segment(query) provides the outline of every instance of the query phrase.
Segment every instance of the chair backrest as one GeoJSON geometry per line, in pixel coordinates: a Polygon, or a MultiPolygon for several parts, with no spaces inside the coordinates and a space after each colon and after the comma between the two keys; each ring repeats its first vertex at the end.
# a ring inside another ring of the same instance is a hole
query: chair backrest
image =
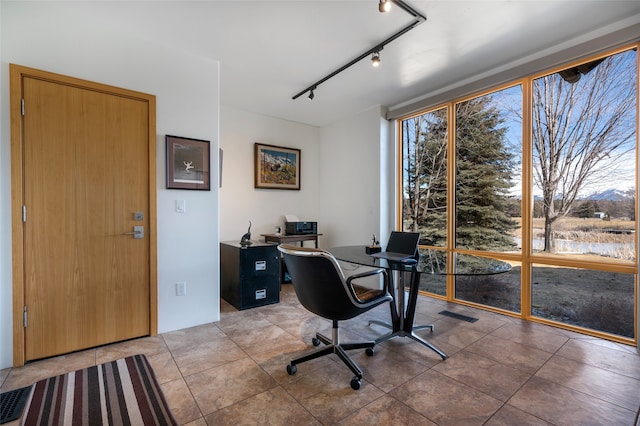
{"type": "Polygon", "coordinates": [[[284,262],[291,277],[292,285],[301,304],[308,310],[322,317],[333,320],[344,320],[352,318],[371,308],[358,300],[351,286],[347,284],[345,276],[338,262],[333,255],[323,250],[282,244],[277,249],[282,253],[284,262]]]}

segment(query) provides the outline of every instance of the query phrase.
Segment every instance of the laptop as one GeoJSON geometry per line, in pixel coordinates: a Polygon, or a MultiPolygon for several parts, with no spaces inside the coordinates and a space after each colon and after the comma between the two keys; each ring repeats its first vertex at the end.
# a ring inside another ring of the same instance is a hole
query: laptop
{"type": "Polygon", "coordinates": [[[415,261],[420,235],[419,233],[409,232],[404,232],[392,231],[385,251],[371,254],[372,257],[381,258],[390,261],[402,262],[403,261],[415,261]]]}

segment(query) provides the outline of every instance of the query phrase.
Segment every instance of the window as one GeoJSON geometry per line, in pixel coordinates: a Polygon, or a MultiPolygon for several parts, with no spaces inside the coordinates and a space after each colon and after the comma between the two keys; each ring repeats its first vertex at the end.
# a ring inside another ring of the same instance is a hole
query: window
{"type": "Polygon", "coordinates": [[[401,221],[398,226],[407,231],[421,232],[421,245],[447,253],[465,253],[491,257],[512,263],[511,272],[481,278],[457,276],[433,277],[421,283],[421,290],[434,296],[588,333],[627,343],[637,343],[638,333],[634,322],[638,289],[636,235],[639,225],[636,217],[637,175],[637,45],[513,83],[483,94],[450,102],[437,108],[399,120],[402,144],[401,221]]]}
{"type": "Polygon", "coordinates": [[[564,324],[617,335],[633,339],[634,335],[634,275],[600,270],[539,264],[534,264],[532,268],[532,315],[564,324]]]}
{"type": "Polygon", "coordinates": [[[402,230],[421,233],[421,243],[432,246],[446,246],[447,186],[447,109],[443,108],[409,118],[402,122],[403,158],[403,199],[402,230]]]}
{"type": "Polygon", "coordinates": [[[455,145],[455,211],[455,247],[475,250],[494,251],[517,251],[519,247],[517,237],[520,226],[521,202],[521,176],[520,168],[522,145],[522,127],[521,123],[522,95],[521,86],[515,86],[455,104],[455,120],[456,124],[455,145]]]}
{"type": "Polygon", "coordinates": [[[573,257],[587,255],[603,258],[614,258],[622,261],[635,262],[635,235],[636,89],[636,50],[629,50],[540,77],[533,80],[533,137],[533,189],[534,199],[533,248],[535,252],[562,255],[573,257]]]}

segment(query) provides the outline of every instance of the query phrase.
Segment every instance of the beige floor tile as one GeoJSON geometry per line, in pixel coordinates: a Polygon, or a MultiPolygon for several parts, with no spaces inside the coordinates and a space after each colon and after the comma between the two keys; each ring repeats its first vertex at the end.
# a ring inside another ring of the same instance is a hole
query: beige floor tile
{"type": "Polygon", "coordinates": [[[502,364],[492,359],[463,350],[455,354],[444,362],[440,363],[433,367],[433,370],[452,378],[473,388],[489,395],[501,401],[506,401],[531,377],[530,373],[502,364]]]}
{"type": "Polygon", "coordinates": [[[241,359],[247,358],[247,354],[230,339],[226,337],[219,338],[192,346],[183,346],[176,350],[172,351],[172,354],[177,366],[181,372],[183,376],[190,376],[199,372],[241,359]]]}
{"type": "Polygon", "coordinates": [[[364,426],[377,425],[394,425],[437,426],[425,417],[411,409],[399,401],[389,396],[385,395],[362,408],[355,413],[344,419],[337,424],[341,426],[355,426],[360,425],[364,426]]]}
{"type": "Polygon", "coordinates": [[[274,324],[268,317],[265,311],[258,311],[258,308],[239,311],[231,312],[221,316],[221,320],[215,324],[227,337],[232,337],[238,334],[243,334],[250,330],[268,326],[274,324]]]}
{"type": "Polygon", "coordinates": [[[204,418],[202,417],[190,422],[183,425],[185,426],[208,426],[204,418]]]}
{"type": "Polygon", "coordinates": [[[600,346],[625,352],[631,353],[632,355],[636,355],[640,354],[640,350],[636,347],[620,343],[584,335],[579,335],[578,337],[574,337],[574,339],[600,346]]]}
{"type": "Polygon", "coordinates": [[[269,358],[265,358],[257,362],[265,371],[279,383],[282,384],[298,380],[301,375],[308,374],[317,369],[323,369],[336,362],[341,362],[329,356],[325,356],[308,361],[297,365],[297,370],[296,374],[292,376],[288,374],[286,368],[292,360],[301,356],[309,352],[309,347],[305,346],[305,348],[297,351],[274,354],[269,358]]]}
{"type": "Polygon", "coordinates": [[[640,380],[640,354],[620,350],[594,343],[589,340],[584,340],[572,339],[557,352],[557,354],[583,363],[615,372],[635,378],[640,380]]]}
{"type": "Polygon", "coordinates": [[[481,425],[485,422],[502,406],[502,402],[494,398],[435,371],[430,370],[393,390],[389,394],[437,424],[443,426],[450,425],[454,426],[463,425],[481,425]]]}
{"type": "Polygon", "coordinates": [[[159,354],[147,357],[155,373],[157,379],[159,383],[162,383],[183,378],[170,352],[164,352],[159,354]]]}
{"type": "Polygon", "coordinates": [[[100,347],[96,349],[96,364],[106,363],[114,360],[139,354],[143,354],[147,356],[151,356],[168,351],[167,347],[164,340],[161,336],[150,336],[100,347]]]}
{"type": "Polygon", "coordinates": [[[447,353],[453,351],[447,347],[454,347],[458,349],[462,349],[484,337],[487,333],[470,327],[460,321],[455,319],[444,318],[434,323],[435,327],[434,332],[424,331],[418,331],[417,334],[433,342],[447,353]]]}
{"type": "Polygon", "coordinates": [[[1,388],[5,380],[8,376],[11,370],[11,368],[7,368],[3,369],[0,369],[0,388],[1,388]]]}
{"type": "Polygon", "coordinates": [[[492,332],[490,335],[542,350],[550,353],[554,353],[570,339],[565,336],[554,333],[548,331],[550,327],[542,327],[538,324],[523,321],[519,324],[511,323],[507,324],[492,332]]]}
{"type": "Polygon", "coordinates": [[[279,321],[273,323],[280,327],[285,331],[298,339],[307,343],[311,341],[316,332],[324,332],[331,329],[331,323],[330,321],[315,315],[294,315],[292,318],[279,321]]]}
{"type": "Polygon", "coordinates": [[[281,328],[275,325],[267,325],[269,326],[252,329],[242,334],[234,335],[231,339],[249,355],[257,355],[261,353],[270,352],[275,348],[282,346],[298,345],[302,342],[294,336],[289,334],[281,328]]]}
{"type": "Polygon", "coordinates": [[[270,305],[270,309],[261,310],[260,314],[272,324],[279,325],[283,322],[294,320],[303,320],[307,318],[315,317],[316,315],[304,309],[299,303],[295,305],[291,304],[286,304],[270,305]]]}
{"type": "Polygon", "coordinates": [[[228,337],[221,330],[217,324],[209,323],[180,330],[164,333],[162,336],[169,350],[173,351],[186,348],[211,341],[211,340],[228,337]]]}
{"type": "Polygon", "coordinates": [[[536,376],[618,405],[631,410],[640,409],[640,380],[626,376],[559,356],[554,356],[537,372],[536,376]]]}
{"type": "Polygon", "coordinates": [[[522,426],[552,426],[551,424],[541,419],[507,404],[502,407],[491,419],[484,424],[487,426],[515,426],[513,425],[522,426]]]}
{"type": "Polygon", "coordinates": [[[551,357],[550,353],[531,347],[522,345],[515,342],[490,335],[488,335],[467,347],[466,350],[495,360],[503,364],[526,372],[533,373],[539,368],[551,357]]]}
{"type": "Polygon", "coordinates": [[[373,356],[366,355],[364,351],[351,351],[350,354],[364,372],[364,379],[386,392],[387,392],[426,371],[429,367],[423,363],[419,363],[405,357],[403,353],[384,348],[377,347],[373,356]]]}
{"type": "Polygon", "coordinates": [[[277,385],[274,379],[258,366],[255,362],[248,358],[227,363],[218,367],[212,368],[190,376],[186,376],[185,380],[201,411],[205,416],[218,410],[229,406],[270,389],[277,385]]]}
{"type": "Polygon", "coordinates": [[[355,392],[349,385],[353,375],[350,370],[341,362],[336,362],[323,369],[317,369],[304,375],[296,376],[298,380],[282,385],[289,394],[294,395],[297,401],[317,419],[324,425],[333,424],[377,399],[383,395],[382,391],[364,379],[361,388],[355,392]]]}
{"type": "Polygon", "coordinates": [[[180,424],[186,424],[190,422],[195,421],[203,417],[184,379],[181,377],[178,379],[162,383],[161,388],[163,392],[176,421],[180,424]]]}
{"type": "Polygon", "coordinates": [[[490,312],[483,312],[469,308],[463,309],[460,307],[453,309],[446,309],[452,312],[459,313],[478,320],[474,322],[468,322],[463,320],[452,318],[442,315],[437,316],[438,321],[441,319],[456,324],[460,327],[464,327],[486,334],[490,333],[502,327],[507,324],[509,324],[508,317],[490,312]]]}
{"type": "Polygon", "coordinates": [[[287,334],[283,338],[276,341],[272,341],[270,346],[268,341],[251,352],[251,358],[256,362],[260,364],[267,363],[272,359],[284,354],[286,354],[293,358],[310,350],[314,346],[303,343],[296,338],[287,334]]]}
{"type": "Polygon", "coordinates": [[[563,425],[632,425],[635,417],[635,412],[585,394],[534,376],[512,398],[509,403],[519,409],[554,424],[563,425]]]}
{"type": "Polygon", "coordinates": [[[257,425],[281,425],[314,426],[321,424],[292,397],[280,387],[276,387],[267,391],[263,392],[231,406],[219,410],[207,416],[206,420],[209,425],[230,425],[234,424],[257,425]],[[237,419],[242,419],[241,423],[237,419]]]}
{"type": "Polygon", "coordinates": [[[78,370],[96,365],[96,354],[95,350],[88,350],[50,358],[30,363],[20,367],[13,368],[2,386],[2,391],[16,389],[28,386],[40,380],[78,370]]]}

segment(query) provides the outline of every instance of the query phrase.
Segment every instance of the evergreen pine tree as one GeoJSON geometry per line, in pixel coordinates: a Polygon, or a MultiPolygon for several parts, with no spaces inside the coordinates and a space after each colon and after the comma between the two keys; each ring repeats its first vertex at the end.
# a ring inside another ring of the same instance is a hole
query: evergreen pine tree
{"type": "MultiPolygon", "coordinates": [[[[508,193],[511,183],[512,157],[505,145],[505,130],[498,112],[492,105],[489,96],[472,100],[458,105],[456,126],[456,247],[483,250],[508,250],[515,246],[513,239],[508,233],[518,225],[505,213],[512,209],[508,193]]],[[[442,246],[446,244],[447,146],[447,123],[446,108],[404,121],[403,128],[405,156],[405,180],[404,229],[420,231],[423,244],[442,246]]]]}
{"type": "Polygon", "coordinates": [[[456,119],[456,246],[470,249],[489,250],[505,250],[515,247],[513,238],[508,232],[516,228],[516,222],[506,214],[509,206],[508,191],[511,186],[512,155],[505,145],[506,128],[502,127],[503,122],[497,109],[491,105],[491,97],[485,96],[457,104],[456,119]]]}

